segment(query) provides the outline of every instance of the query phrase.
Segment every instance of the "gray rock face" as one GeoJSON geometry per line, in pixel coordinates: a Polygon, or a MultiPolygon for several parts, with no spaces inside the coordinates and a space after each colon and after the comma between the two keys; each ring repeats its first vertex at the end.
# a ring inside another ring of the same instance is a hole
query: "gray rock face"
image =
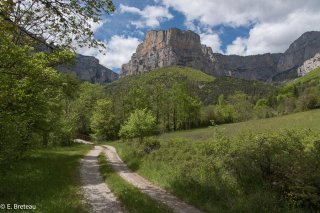
{"type": "Polygon", "coordinates": [[[300,36],[297,40],[293,42],[280,59],[277,66],[277,72],[281,72],[286,71],[293,69],[297,69],[300,66],[307,60],[315,56],[315,54],[320,52],[320,32],[314,31],[310,32],[307,32],[300,36]]]}
{"type": "Polygon", "coordinates": [[[272,81],[275,76],[282,75],[282,80],[288,78],[290,71],[294,70],[295,74],[297,73],[297,68],[303,64],[305,60],[312,58],[316,53],[320,52],[320,32],[308,32],[304,34],[298,39],[290,45],[289,49],[284,53],[256,55],[250,56],[224,55],[212,52],[211,48],[201,44],[199,35],[191,31],[182,31],[173,27],[172,29],[160,31],[152,31],[148,32],[143,43],[138,46],[136,52],[132,56],[130,61],[122,66],[121,76],[140,74],[156,68],[172,66],[178,65],[192,67],[203,71],[208,74],[218,76],[231,76],[251,80],[272,81]]]}
{"type": "Polygon", "coordinates": [[[160,67],[166,67],[174,65],[178,65],[194,67],[198,67],[205,72],[210,62],[207,58],[203,57],[202,46],[200,42],[200,36],[192,31],[181,31],[175,28],[173,28],[166,31],[151,31],[147,33],[146,37],[144,42],[138,46],[136,52],[132,57],[129,63],[122,66],[122,75],[131,75],[138,74],[160,67]]]}
{"type": "Polygon", "coordinates": [[[71,65],[63,65],[58,67],[58,70],[62,72],[69,73],[76,75],[79,79],[84,81],[88,81],[92,83],[99,83],[103,84],[106,83],[111,82],[118,79],[118,74],[100,64],[99,65],[99,60],[94,57],[77,54],[76,56],[75,63],[71,65]]]}
{"type": "Polygon", "coordinates": [[[314,57],[310,59],[305,61],[302,66],[301,65],[298,69],[298,76],[303,76],[310,72],[311,71],[319,67],[320,67],[320,53],[317,53],[314,57]]]}
{"type": "Polygon", "coordinates": [[[278,61],[282,54],[274,54],[266,53],[268,54],[249,56],[227,55],[215,54],[216,61],[212,70],[210,74],[214,75],[223,76],[230,76],[250,80],[260,80],[264,81],[269,80],[270,77],[274,75],[278,61]]]}

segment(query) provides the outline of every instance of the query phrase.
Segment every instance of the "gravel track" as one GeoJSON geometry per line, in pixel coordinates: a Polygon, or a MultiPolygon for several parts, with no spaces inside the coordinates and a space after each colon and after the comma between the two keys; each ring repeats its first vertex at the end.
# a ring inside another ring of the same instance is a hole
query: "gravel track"
{"type": "Polygon", "coordinates": [[[140,191],[148,195],[155,200],[166,205],[170,208],[177,213],[201,213],[201,211],[190,205],[182,201],[173,195],[158,187],[154,185],[136,173],[129,170],[127,166],[126,166],[118,155],[115,148],[111,146],[106,145],[103,147],[107,148],[104,151],[109,163],[113,168],[123,179],[137,187],[140,191]]]}
{"type": "Polygon", "coordinates": [[[89,207],[90,212],[95,213],[121,213],[125,211],[121,204],[114,195],[105,183],[101,175],[99,170],[98,157],[103,150],[102,146],[95,146],[81,161],[80,173],[84,191],[84,196],[89,207]]]}

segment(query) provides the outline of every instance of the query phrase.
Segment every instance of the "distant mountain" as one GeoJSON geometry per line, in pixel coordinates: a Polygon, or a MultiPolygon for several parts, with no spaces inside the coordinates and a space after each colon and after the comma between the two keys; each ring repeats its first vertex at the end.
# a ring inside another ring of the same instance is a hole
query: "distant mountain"
{"type": "Polygon", "coordinates": [[[79,79],[84,81],[88,81],[92,83],[99,83],[103,84],[111,82],[117,80],[119,76],[118,74],[100,64],[98,59],[94,57],[90,56],[86,56],[79,54],[76,55],[75,63],[73,64],[66,64],[58,66],[58,70],[62,72],[69,73],[76,75],[79,79]]]}
{"type": "Polygon", "coordinates": [[[201,44],[199,35],[191,31],[183,31],[173,28],[168,30],[154,31],[148,32],[144,41],[137,48],[136,53],[133,54],[130,61],[122,66],[121,76],[141,74],[157,68],[173,66],[186,66],[198,69],[208,74],[215,76],[230,76],[248,80],[275,81],[282,81],[298,77],[298,67],[302,66],[305,61],[313,57],[320,52],[320,32],[309,32],[305,33],[290,45],[289,49],[283,53],[256,55],[249,56],[227,55],[213,53],[211,48],[201,44]]]}

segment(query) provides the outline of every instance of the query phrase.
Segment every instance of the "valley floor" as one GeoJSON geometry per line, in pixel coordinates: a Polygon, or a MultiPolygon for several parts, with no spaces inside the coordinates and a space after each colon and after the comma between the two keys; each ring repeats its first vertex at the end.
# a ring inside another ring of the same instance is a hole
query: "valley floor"
{"type": "Polygon", "coordinates": [[[319,173],[317,169],[320,154],[317,145],[320,138],[320,109],[279,117],[250,121],[192,130],[164,134],[156,137],[148,138],[142,144],[136,141],[123,142],[119,141],[108,143],[117,148],[119,155],[130,168],[155,184],[173,193],[187,202],[206,212],[310,212],[319,205],[320,198],[317,194],[320,189],[317,188],[319,173]],[[305,193],[310,193],[309,195],[315,197],[314,201],[309,202],[307,197],[303,197],[305,193]],[[295,181],[299,179],[303,181],[303,185],[295,181]],[[308,191],[311,187],[313,191],[308,191]],[[302,207],[299,203],[303,203],[302,207]]]}
{"type": "Polygon", "coordinates": [[[35,212],[103,212],[112,209],[116,212],[155,212],[213,212],[308,212],[316,209],[320,199],[317,186],[320,175],[318,171],[320,151],[318,142],[320,137],[320,109],[280,117],[223,125],[215,127],[170,133],[146,139],[143,144],[136,141],[123,142],[119,141],[108,143],[115,147],[121,157],[130,169],[124,164],[113,147],[109,146],[101,147],[88,152],[94,146],[84,144],[61,148],[54,148],[32,151],[21,160],[14,163],[8,168],[2,168],[0,179],[0,204],[23,204],[36,206],[35,212]],[[302,180],[304,185],[299,185],[295,180],[302,180]],[[307,192],[314,200],[305,197],[307,192]],[[80,181],[82,176],[82,186],[80,181]],[[82,202],[86,199],[87,203],[82,202]]]}

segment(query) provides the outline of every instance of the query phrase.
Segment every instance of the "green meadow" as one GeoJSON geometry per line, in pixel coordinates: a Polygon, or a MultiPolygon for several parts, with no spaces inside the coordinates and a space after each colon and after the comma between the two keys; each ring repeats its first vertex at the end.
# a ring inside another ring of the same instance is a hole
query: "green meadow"
{"type": "Polygon", "coordinates": [[[132,170],[136,171],[148,179],[178,196],[188,202],[207,212],[308,212],[316,209],[320,198],[318,189],[320,177],[319,167],[320,145],[320,109],[279,117],[222,125],[214,127],[169,133],[145,139],[143,143],[134,140],[110,142],[117,150],[122,158],[132,170]]]}

